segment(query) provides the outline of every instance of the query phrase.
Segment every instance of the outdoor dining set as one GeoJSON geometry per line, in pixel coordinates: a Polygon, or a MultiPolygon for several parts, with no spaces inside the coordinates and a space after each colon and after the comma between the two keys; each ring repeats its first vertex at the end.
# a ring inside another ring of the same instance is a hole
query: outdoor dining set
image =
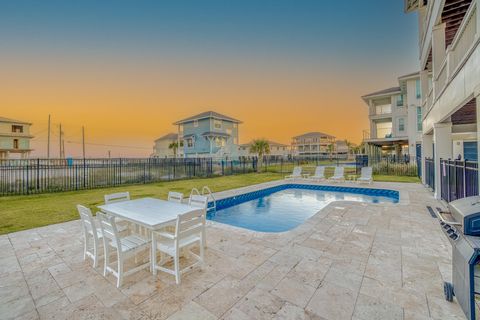
{"type": "Polygon", "coordinates": [[[174,275],[178,285],[181,280],[181,274],[203,263],[206,244],[206,214],[209,196],[191,192],[189,199],[184,199],[183,193],[169,192],[167,201],[154,198],[131,199],[128,191],[104,196],[105,203],[100,206],[95,218],[90,209],[82,205],[77,205],[84,233],[84,260],[88,257],[92,259],[94,268],[98,266],[101,255],[100,249],[103,245],[103,276],[110,274],[117,278],[117,287],[122,286],[123,278],[148,267],[155,276],[158,270],[174,275]],[[195,261],[181,270],[180,266],[180,259],[183,255],[195,261]],[[138,266],[138,257],[149,250],[149,262],[142,261],[138,266]],[[126,266],[132,265],[126,260],[134,258],[135,265],[126,271],[126,266]],[[191,251],[198,247],[198,254],[191,251]],[[169,267],[168,262],[173,262],[173,267],[169,267]]]}

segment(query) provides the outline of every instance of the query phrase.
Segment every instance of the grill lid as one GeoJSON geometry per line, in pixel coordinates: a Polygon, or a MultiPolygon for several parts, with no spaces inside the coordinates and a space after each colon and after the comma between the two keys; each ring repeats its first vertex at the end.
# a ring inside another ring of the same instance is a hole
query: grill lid
{"type": "Polygon", "coordinates": [[[462,223],[463,227],[463,232],[465,235],[480,236],[480,196],[474,196],[456,200],[449,203],[449,208],[452,215],[455,221],[462,223]]]}

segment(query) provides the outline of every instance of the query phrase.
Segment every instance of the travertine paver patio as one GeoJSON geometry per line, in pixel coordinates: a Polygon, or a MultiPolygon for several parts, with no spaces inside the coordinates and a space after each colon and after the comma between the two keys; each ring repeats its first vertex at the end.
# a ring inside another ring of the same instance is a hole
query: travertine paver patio
{"type": "Polygon", "coordinates": [[[458,304],[446,302],[443,297],[442,281],[451,277],[450,244],[439,229],[438,221],[428,214],[425,205],[441,205],[419,184],[376,184],[375,187],[385,187],[401,191],[401,203],[396,205],[369,205],[358,203],[333,203],[299,227],[289,232],[277,234],[263,234],[217,224],[208,225],[208,245],[205,268],[185,274],[181,286],[176,286],[173,277],[161,273],[155,278],[147,270],[126,278],[124,286],[120,290],[116,289],[113,277],[103,278],[101,268],[93,269],[90,260],[83,262],[80,222],[76,221],[0,236],[0,319],[7,319],[228,319],[355,319],[359,320],[388,319],[465,319],[458,304]]]}

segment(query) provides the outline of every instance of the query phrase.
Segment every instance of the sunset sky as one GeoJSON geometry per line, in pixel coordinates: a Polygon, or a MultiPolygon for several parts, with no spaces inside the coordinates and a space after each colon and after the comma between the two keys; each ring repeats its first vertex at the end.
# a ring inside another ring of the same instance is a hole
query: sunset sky
{"type": "Polygon", "coordinates": [[[417,16],[403,14],[403,0],[340,1],[306,0],[250,0],[104,1],[0,1],[0,116],[32,122],[34,156],[46,155],[47,119],[51,113],[53,125],[53,154],[57,153],[58,123],[64,126],[67,156],[80,156],[79,142],[82,124],[86,128],[87,156],[105,156],[110,149],[113,156],[145,156],[151,154],[154,139],[176,130],[172,122],[203,111],[212,110],[243,120],[240,129],[240,142],[247,142],[253,138],[262,137],[289,144],[291,137],[309,131],[322,131],[355,142],[360,142],[363,130],[368,128],[367,109],[359,96],[374,91],[396,85],[398,76],[417,70],[417,16]]]}

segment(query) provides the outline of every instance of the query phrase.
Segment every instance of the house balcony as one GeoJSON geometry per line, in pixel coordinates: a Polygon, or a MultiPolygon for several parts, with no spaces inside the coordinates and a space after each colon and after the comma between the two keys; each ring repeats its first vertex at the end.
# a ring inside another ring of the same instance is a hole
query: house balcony
{"type": "Polygon", "coordinates": [[[480,79],[478,76],[478,67],[480,64],[480,40],[478,8],[478,1],[473,1],[466,12],[462,21],[451,43],[447,48],[444,59],[438,63],[433,73],[432,86],[427,95],[423,103],[425,112],[424,121],[424,133],[429,133],[433,128],[433,124],[441,122],[471,99],[473,93],[480,84],[480,79]]]}

